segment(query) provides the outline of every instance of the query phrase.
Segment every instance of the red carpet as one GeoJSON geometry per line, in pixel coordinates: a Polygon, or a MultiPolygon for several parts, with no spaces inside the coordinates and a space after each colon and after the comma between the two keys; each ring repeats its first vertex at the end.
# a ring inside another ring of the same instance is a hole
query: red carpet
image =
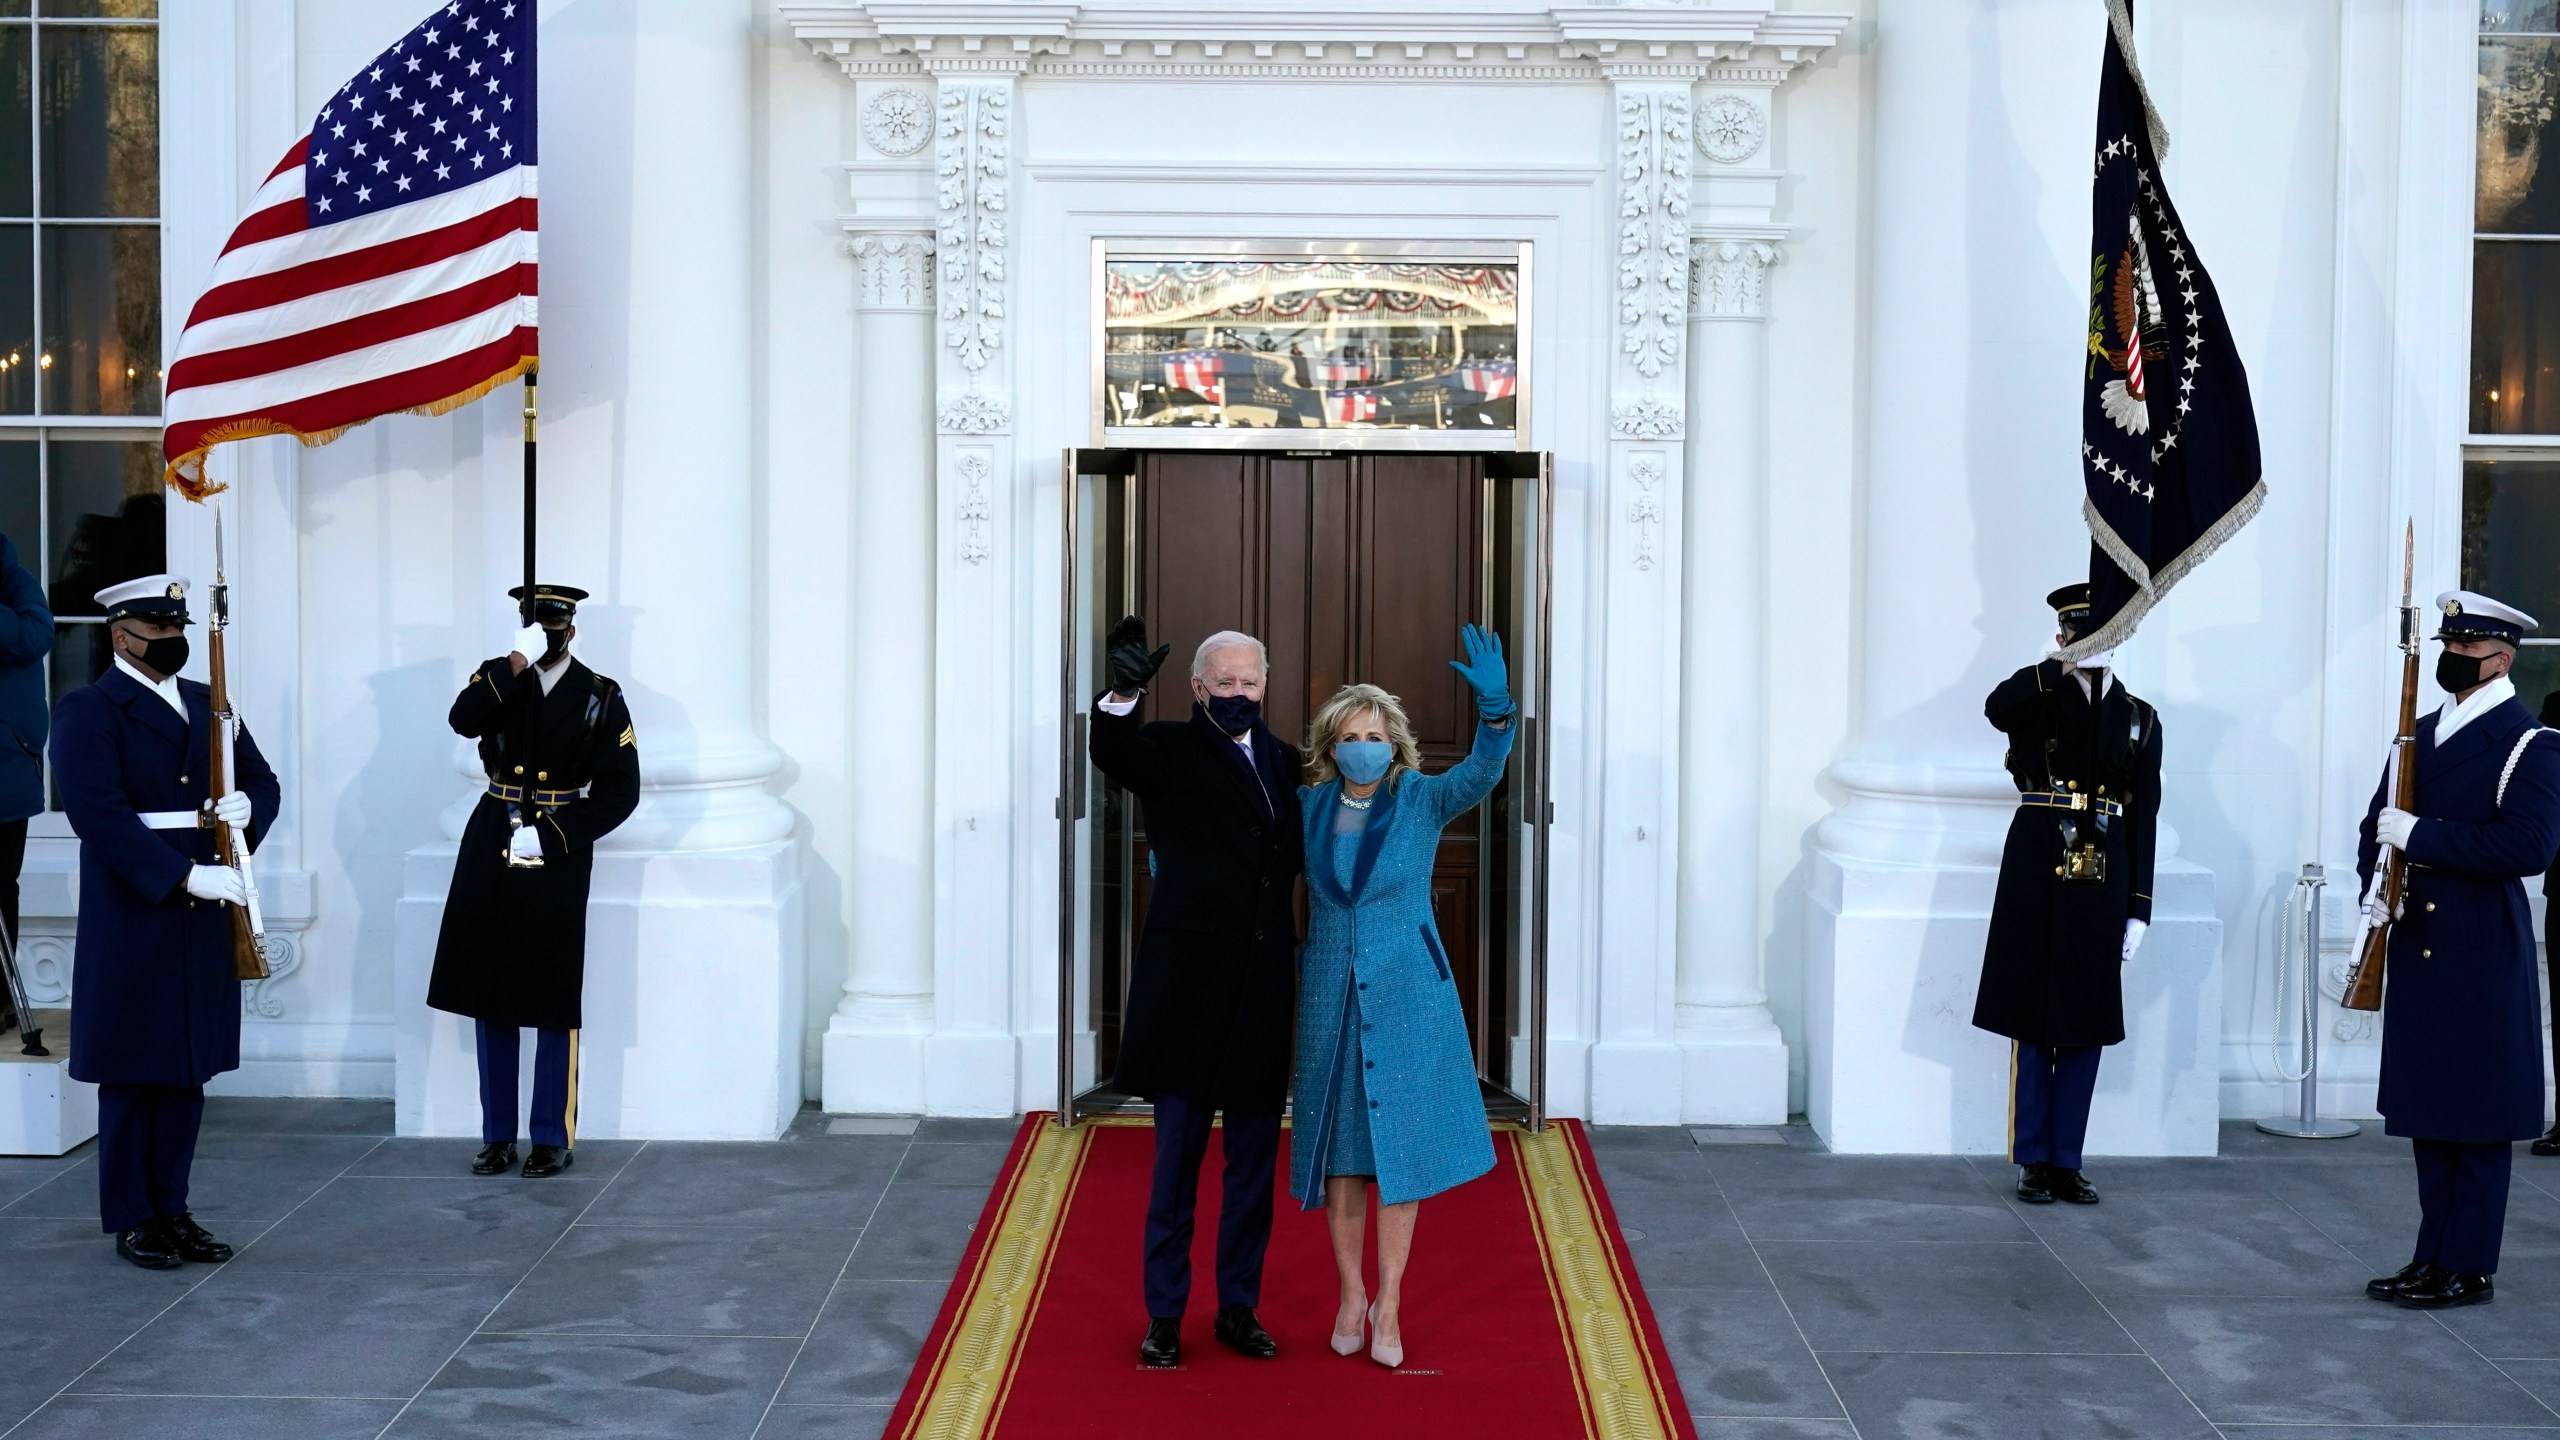
{"type": "Polygon", "coordinates": [[[1395,1372],[1327,1348],[1337,1290],[1323,1218],[1280,1196],[1258,1315],[1283,1349],[1278,1360],[1249,1362],[1211,1340],[1218,1155],[1205,1166],[1182,1368],[1150,1372],[1135,1361],[1144,1322],[1139,1283],[1140,1234],[1153,1147],[1145,1120],[1089,1120],[1070,1132],[1037,1114],[1027,1118],[886,1433],[901,1440],[1128,1440],[1132,1437],[1301,1440],[1347,1425],[1354,1435],[1693,1440],[1695,1436],[1578,1123],[1561,1120],[1540,1136],[1498,1125],[1492,1173],[1422,1205],[1401,1320],[1407,1364],[1395,1372]]]}

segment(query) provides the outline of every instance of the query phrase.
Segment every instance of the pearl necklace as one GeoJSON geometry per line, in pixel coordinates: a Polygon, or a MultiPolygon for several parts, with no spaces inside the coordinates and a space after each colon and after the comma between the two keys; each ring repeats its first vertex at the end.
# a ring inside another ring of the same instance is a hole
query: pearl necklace
{"type": "Polygon", "coordinates": [[[1374,792],[1369,798],[1354,798],[1346,791],[1341,796],[1341,803],[1346,807],[1364,811],[1369,810],[1373,805],[1376,798],[1374,792]]]}

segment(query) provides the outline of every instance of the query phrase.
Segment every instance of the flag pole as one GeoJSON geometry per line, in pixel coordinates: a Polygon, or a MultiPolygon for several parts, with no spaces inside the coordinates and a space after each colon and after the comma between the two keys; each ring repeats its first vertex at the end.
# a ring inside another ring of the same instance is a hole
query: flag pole
{"type": "Polygon", "coordinates": [[[520,621],[527,625],[535,624],[537,477],[537,383],[535,370],[528,368],[523,377],[523,453],[522,498],[523,587],[521,592],[520,621]]]}

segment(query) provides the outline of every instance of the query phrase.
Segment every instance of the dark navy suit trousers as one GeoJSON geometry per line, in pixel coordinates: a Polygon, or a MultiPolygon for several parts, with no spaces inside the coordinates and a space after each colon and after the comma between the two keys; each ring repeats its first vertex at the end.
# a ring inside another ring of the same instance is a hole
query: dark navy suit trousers
{"type": "MultiPolygon", "coordinates": [[[[1217,1110],[1161,1093],[1154,1099],[1154,1165],[1145,1227],[1144,1292],[1150,1318],[1181,1318],[1188,1306],[1199,1177],[1217,1110]]],[[[1273,1217],[1280,1115],[1227,1112],[1222,1133],[1222,1196],[1216,1261],[1220,1308],[1258,1305],[1261,1278],[1273,1217]]]]}

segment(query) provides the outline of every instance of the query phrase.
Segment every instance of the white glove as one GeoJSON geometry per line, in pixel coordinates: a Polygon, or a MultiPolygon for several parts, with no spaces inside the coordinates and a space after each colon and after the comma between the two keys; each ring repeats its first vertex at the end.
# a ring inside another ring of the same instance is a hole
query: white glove
{"type": "Polygon", "coordinates": [[[512,653],[523,656],[529,664],[539,660],[549,649],[548,632],[541,625],[527,625],[518,632],[512,646],[512,653]]]}
{"type": "Polygon", "coordinates": [[[512,830],[510,838],[510,854],[515,860],[541,859],[542,848],[538,829],[533,825],[525,825],[512,830]]]}
{"type": "Polygon", "coordinates": [[[191,867],[184,886],[190,895],[200,899],[245,905],[248,893],[245,881],[237,869],[225,866],[196,865],[191,867]]]}
{"type": "Polygon", "coordinates": [[[2412,832],[2419,818],[2407,811],[2386,807],[2379,812],[2375,828],[2378,841],[2406,854],[2412,832]]]}
{"type": "Polygon", "coordinates": [[[223,824],[236,828],[246,827],[252,822],[254,814],[252,802],[245,793],[235,790],[215,800],[212,805],[214,817],[223,824]]]}
{"type": "Polygon", "coordinates": [[[2134,958],[2148,929],[2148,922],[2140,919],[2129,918],[2126,923],[2122,948],[2122,961],[2129,962],[2134,958]]]}
{"type": "Polygon", "coordinates": [[[2378,887],[2364,910],[2366,922],[2373,929],[2384,929],[2392,925],[2396,919],[2378,887]]]}

